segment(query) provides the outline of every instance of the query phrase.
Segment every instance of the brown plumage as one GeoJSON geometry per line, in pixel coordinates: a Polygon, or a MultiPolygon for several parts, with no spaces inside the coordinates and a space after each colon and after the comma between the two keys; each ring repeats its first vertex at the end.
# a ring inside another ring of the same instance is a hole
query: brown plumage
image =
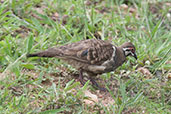
{"type": "Polygon", "coordinates": [[[102,90],[104,90],[104,89],[99,87],[97,83],[93,80],[93,76],[95,76],[99,74],[105,73],[113,71],[120,66],[125,62],[127,56],[132,56],[136,58],[137,59],[136,53],[135,52],[135,48],[133,44],[129,42],[125,43],[122,45],[118,47],[115,46],[110,43],[111,42],[95,39],[87,39],[89,40],[84,40],[74,43],[68,44],[61,46],[53,48],[50,48],[47,50],[36,53],[26,55],[28,56],[26,57],[55,57],[59,58],[63,60],[72,66],[80,71],[80,75],[79,78],[81,83],[84,84],[83,78],[83,74],[81,73],[85,72],[89,75],[90,79],[90,80],[93,84],[94,85],[102,90]]]}

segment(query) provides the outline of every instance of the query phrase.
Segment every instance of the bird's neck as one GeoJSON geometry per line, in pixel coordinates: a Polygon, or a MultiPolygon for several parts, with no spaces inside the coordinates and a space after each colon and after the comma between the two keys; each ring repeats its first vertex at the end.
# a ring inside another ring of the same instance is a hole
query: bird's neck
{"type": "Polygon", "coordinates": [[[126,58],[125,54],[122,48],[123,47],[119,47],[116,49],[116,53],[117,57],[114,59],[116,60],[118,65],[120,66],[121,65],[125,62],[126,58]]]}

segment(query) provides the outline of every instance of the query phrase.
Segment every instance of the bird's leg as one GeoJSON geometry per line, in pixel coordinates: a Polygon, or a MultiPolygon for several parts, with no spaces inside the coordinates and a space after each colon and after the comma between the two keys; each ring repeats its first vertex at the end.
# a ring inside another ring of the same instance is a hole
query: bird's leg
{"type": "Polygon", "coordinates": [[[86,84],[85,83],[83,80],[83,71],[81,69],[79,75],[79,80],[82,85],[86,84]]]}
{"type": "Polygon", "coordinates": [[[92,85],[99,89],[101,91],[105,91],[106,93],[107,89],[106,88],[100,87],[96,81],[91,77],[89,78],[92,83],[92,85]]]}

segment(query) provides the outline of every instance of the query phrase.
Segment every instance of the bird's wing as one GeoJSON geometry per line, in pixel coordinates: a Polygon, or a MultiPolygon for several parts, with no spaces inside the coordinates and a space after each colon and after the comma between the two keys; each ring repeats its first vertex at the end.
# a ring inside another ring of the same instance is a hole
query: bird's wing
{"type": "Polygon", "coordinates": [[[58,49],[63,53],[60,55],[60,58],[71,59],[73,59],[79,62],[84,62],[90,64],[99,65],[103,63],[111,58],[114,52],[114,46],[110,43],[106,41],[94,39],[90,39],[88,40],[83,40],[75,43],[67,44],[63,46],[58,47],[55,49],[59,50],[58,49]]]}

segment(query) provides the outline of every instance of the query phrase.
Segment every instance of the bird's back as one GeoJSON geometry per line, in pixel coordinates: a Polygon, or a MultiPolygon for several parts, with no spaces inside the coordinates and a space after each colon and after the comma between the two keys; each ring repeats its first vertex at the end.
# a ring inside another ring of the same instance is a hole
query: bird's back
{"type": "Polygon", "coordinates": [[[47,50],[40,52],[27,55],[30,57],[32,56],[45,57],[55,57],[59,58],[63,60],[77,69],[82,69],[88,72],[93,72],[91,73],[97,74],[111,71],[115,65],[115,60],[114,60],[117,49],[116,47],[107,41],[96,39],[89,39],[87,40],[83,40],[78,42],[67,44],[65,45],[52,48],[50,48],[47,50]],[[109,67],[110,65],[110,69],[109,67]]]}

